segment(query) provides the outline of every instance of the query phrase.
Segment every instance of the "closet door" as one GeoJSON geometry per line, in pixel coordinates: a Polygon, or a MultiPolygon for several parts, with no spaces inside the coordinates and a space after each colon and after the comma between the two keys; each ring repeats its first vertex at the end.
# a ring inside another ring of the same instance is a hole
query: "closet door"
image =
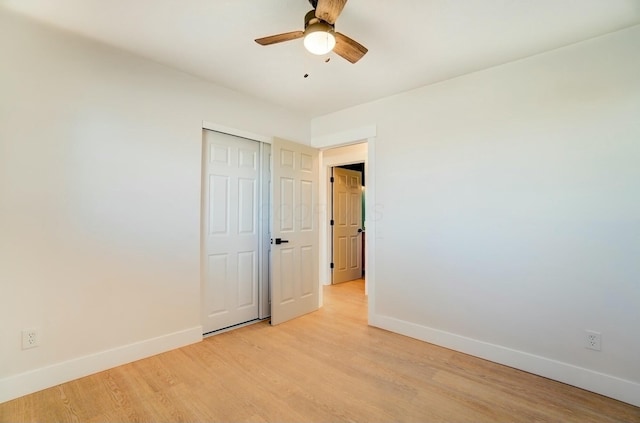
{"type": "Polygon", "coordinates": [[[203,253],[203,279],[202,288],[203,332],[207,333],[253,320],[258,319],[259,306],[260,222],[259,216],[260,198],[260,143],[231,135],[205,130],[204,134],[202,247],[203,253]]]}

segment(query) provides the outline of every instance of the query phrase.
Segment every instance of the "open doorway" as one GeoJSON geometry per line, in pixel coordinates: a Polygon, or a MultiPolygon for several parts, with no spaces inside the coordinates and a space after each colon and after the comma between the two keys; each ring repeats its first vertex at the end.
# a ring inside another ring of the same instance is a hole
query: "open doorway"
{"type": "MultiPolygon", "coordinates": [[[[333,270],[331,266],[332,261],[335,267],[333,237],[331,222],[332,216],[332,188],[331,179],[333,168],[357,167],[362,169],[362,180],[368,180],[368,168],[367,164],[368,154],[368,142],[363,142],[327,149],[321,151],[320,179],[327,182],[320,184],[320,202],[325,205],[326,213],[326,219],[321,219],[320,232],[320,279],[323,285],[331,285],[333,281],[333,270]]],[[[360,234],[350,241],[359,243],[360,248],[357,254],[363,264],[367,262],[361,259],[366,255],[367,247],[360,234]]],[[[366,218],[366,213],[360,208],[360,212],[362,216],[361,223],[353,228],[365,230],[366,218]]],[[[363,278],[361,270],[359,278],[363,278]]],[[[365,277],[365,291],[367,285],[365,277]]]]}

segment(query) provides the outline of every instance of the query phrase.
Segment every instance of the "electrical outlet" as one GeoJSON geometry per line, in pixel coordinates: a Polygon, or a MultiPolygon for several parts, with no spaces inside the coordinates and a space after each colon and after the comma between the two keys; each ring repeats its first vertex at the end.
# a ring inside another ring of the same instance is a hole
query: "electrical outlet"
{"type": "Polygon", "coordinates": [[[586,336],[586,348],[598,351],[601,351],[602,347],[601,340],[601,333],[589,330],[585,330],[586,336]]]}
{"type": "Polygon", "coordinates": [[[26,329],[22,331],[22,349],[28,349],[33,348],[39,346],[39,335],[37,329],[31,328],[33,329],[26,329]]]}

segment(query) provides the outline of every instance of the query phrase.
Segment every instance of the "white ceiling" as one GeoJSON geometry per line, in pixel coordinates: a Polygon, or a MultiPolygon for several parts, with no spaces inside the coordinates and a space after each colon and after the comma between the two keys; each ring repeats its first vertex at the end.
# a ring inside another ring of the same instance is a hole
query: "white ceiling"
{"type": "Polygon", "coordinates": [[[349,0],[336,25],[336,29],[368,47],[370,52],[357,64],[351,64],[332,53],[330,62],[305,52],[301,39],[265,47],[257,45],[253,39],[273,34],[303,29],[303,16],[311,7],[308,0],[0,0],[0,4],[35,18],[148,58],[241,92],[247,93],[312,117],[550,50],[640,23],[640,0],[349,0]]]}

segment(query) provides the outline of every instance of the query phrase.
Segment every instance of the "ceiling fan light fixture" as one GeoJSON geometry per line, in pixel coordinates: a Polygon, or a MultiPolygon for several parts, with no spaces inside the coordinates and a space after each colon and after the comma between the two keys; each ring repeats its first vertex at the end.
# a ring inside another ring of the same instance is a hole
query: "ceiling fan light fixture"
{"type": "Polygon", "coordinates": [[[304,38],[304,46],[311,53],[317,55],[324,55],[333,50],[339,56],[353,64],[359,61],[367,52],[367,48],[343,34],[335,31],[335,22],[348,0],[310,0],[313,9],[306,13],[304,20],[304,31],[293,31],[255,39],[256,43],[265,46],[304,38]]]}
{"type": "Polygon", "coordinates": [[[333,27],[325,22],[320,21],[306,26],[304,38],[304,47],[311,53],[317,55],[323,55],[333,50],[336,43],[333,27]]]}

